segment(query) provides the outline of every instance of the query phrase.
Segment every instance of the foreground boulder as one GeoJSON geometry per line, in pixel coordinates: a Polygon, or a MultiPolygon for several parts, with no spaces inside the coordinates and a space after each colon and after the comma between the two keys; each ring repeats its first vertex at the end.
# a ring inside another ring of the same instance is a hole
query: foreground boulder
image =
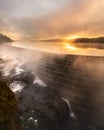
{"type": "Polygon", "coordinates": [[[9,86],[9,82],[5,80],[1,79],[0,80],[0,130],[17,130],[18,128],[18,126],[16,122],[16,104],[15,97],[14,93],[10,90],[9,86]]]}

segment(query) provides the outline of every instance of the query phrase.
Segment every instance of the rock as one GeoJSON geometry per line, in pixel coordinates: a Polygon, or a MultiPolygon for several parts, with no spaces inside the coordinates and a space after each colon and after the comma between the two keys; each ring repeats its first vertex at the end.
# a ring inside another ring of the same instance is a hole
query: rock
{"type": "Polygon", "coordinates": [[[6,36],[2,34],[0,34],[0,43],[9,42],[13,42],[13,40],[6,36]]]}

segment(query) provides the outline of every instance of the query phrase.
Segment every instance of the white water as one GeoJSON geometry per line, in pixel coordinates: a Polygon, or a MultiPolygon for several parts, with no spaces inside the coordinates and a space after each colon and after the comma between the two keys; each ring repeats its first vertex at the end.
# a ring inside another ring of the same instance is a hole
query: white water
{"type": "Polygon", "coordinates": [[[37,75],[33,83],[34,84],[38,84],[42,86],[43,87],[47,87],[47,85],[40,79],[39,78],[37,75]]]}
{"type": "Polygon", "coordinates": [[[62,96],[62,100],[64,100],[66,102],[69,109],[70,115],[71,117],[75,118],[75,115],[72,111],[71,106],[69,101],[63,97],[62,96]]]}
{"type": "Polygon", "coordinates": [[[16,81],[10,84],[10,89],[15,93],[19,92],[23,90],[25,86],[25,84],[23,84],[23,83],[19,81],[16,81]]]}

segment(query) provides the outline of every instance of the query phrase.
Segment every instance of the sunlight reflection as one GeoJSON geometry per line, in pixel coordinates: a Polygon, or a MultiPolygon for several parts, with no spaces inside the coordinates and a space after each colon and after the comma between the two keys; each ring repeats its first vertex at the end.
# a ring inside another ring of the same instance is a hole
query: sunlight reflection
{"type": "Polygon", "coordinates": [[[64,45],[65,47],[66,48],[74,51],[77,50],[77,47],[74,46],[69,44],[66,44],[64,45]]]}

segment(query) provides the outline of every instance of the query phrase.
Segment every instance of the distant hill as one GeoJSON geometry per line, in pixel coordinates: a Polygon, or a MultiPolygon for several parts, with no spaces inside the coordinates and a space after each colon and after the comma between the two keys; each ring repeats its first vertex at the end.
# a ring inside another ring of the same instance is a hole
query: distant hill
{"type": "Polygon", "coordinates": [[[0,34],[0,43],[9,42],[13,42],[13,40],[6,36],[2,34],[0,34]]]}
{"type": "MultiPolygon", "coordinates": [[[[96,38],[81,38],[71,39],[67,39],[67,42],[73,42],[74,39],[74,43],[104,43],[104,37],[98,37],[96,38]]],[[[64,39],[59,38],[55,39],[50,39],[42,40],[38,40],[41,42],[64,42],[66,40],[64,39]]]]}
{"type": "Polygon", "coordinates": [[[104,43],[104,37],[99,37],[95,38],[77,38],[75,41],[75,43],[104,43]]]}
{"type": "Polygon", "coordinates": [[[63,39],[59,39],[61,38],[57,39],[51,39],[41,40],[38,41],[42,42],[63,42],[65,40],[63,39]]]}

